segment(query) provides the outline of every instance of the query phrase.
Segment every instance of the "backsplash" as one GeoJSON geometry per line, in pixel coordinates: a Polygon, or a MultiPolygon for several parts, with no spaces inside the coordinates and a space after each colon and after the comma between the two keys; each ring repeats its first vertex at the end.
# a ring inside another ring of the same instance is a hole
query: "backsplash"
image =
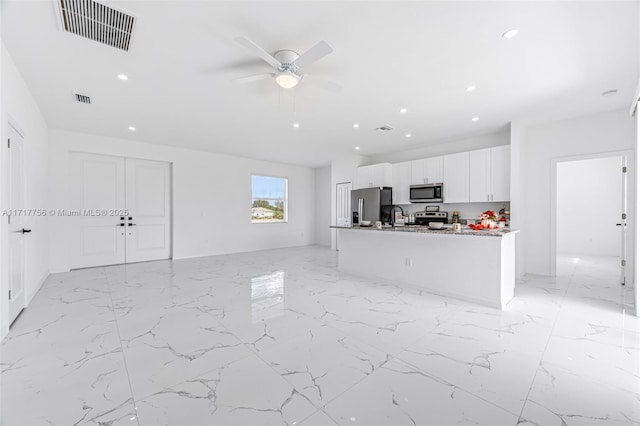
{"type": "MultiPolygon", "coordinates": [[[[451,217],[454,210],[459,210],[461,222],[464,223],[467,219],[471,219],[475,220],[481,213],[487,210],[493,210],[497,213],[504,207],[506,211],[510,211],[510,202],[488,202],[486,203],[453,203],[449,204],[435,203],[423,203],[405,204],[401,205],[406,215],[420,211],[425,211],[425,206],[432,206],[436,205],[440,207],[440,211],[445,211],[449,213],[449,221],[451,221],[451,217]]],[[[508,221],[511,218],[507,217],[508,221]]]]}

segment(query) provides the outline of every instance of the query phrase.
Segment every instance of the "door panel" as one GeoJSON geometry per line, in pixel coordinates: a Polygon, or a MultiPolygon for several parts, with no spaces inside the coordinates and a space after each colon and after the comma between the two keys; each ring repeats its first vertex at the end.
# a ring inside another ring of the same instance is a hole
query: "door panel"
{"type": "Polygon", "coordinates": [[[465,203],[469,202],[469,152],[446,155],[444,157],[444,178],[443,187],[444,203],[465,203]]]}
{"type": "Polygon", "coordinates": [[[89,154],[71,153],[71,180],[72,186],[71,203],[72,209],[82,213],[78,216],[65,218],[73,221],[72,256],[72,269],[125,263],[125,231],[119,216],[89,214],[89,209],[92,213],[101,210],[125,210],[125,181],[124,177],[125,165],[125,158],[89,154]]]}
{"type": "Polygon", "coordinates": [[[483,149],[481,150],[471,151],[469,155],[469,172],[470,202],[485,202],[489,201],[490,187],[490,170],[491,154],[490,149],[483,149]]]}
{"type": "Polygon", "coordinates": [[[129,212],[126,230],[126,263],[153,260],[168,259],[171,254],[171,245],[170,240],[171,232],[170,197],[170,163],[133,159],[126,159],[127,192],[127,206],[129,212]]]}
{"type": "MultiPolygon", "coordinates": [[[[9,217],[8,234],[8,255],[9,297],[9,325],[13,322],[25,305],[24,294],[24,282],[25,260],[24,252],[25,244],[25,235],[22,231],[25,225],[23,215],[13,215],[9,217]]],[[[25,208],[24,201],[24,162],[23,139],[12,127],[8,125],[8,134],[10,142],[8,172],[9,195],[8,206],[9,210],[25,208]]]]}
{"type": "Polygon", "coordinates": [[[510,201],[510,183],[511,179],[510,172],[510,146],[506,146],[496,147],[491,149],[491,201],[510,201]]]}
{"type": "Polygon", "coordinates": [[[627,174],[627,156],[621,158],[622,166],[622,194],[621,199],[622,203],[621,210],[622,211],[621,218],[621,249],[620,256],[621,260],[620,281],[621,285],[626,285],[626,281],[627,270],[626,266],[627,258],[627,218],[628,210],[627,191],[628,187],[627,174]]]}
{"type": "Polygon", "coordinates": [[[337,214],[336,219],[336,226],[347,227],[351,226],[351,188],[352,186],[350,182],[348,183],[341,183],[337,184],[336,189],[336,210],[337,214]]]}

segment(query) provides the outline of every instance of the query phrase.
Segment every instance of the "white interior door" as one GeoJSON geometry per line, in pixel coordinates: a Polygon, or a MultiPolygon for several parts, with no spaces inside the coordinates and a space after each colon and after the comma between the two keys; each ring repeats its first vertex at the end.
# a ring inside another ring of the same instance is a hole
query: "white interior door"
{"type": "MultiPolygon", "coordinates": [[[[344,227],[348,227],[352,226],[351,221],[352,220],[351,213],[351,195],[352,185],[351,181],[346,183],[340,183],[336,184],[336,226],[344,227]]],[[[336,250],[339,250],[339,233],[336,231],[336,250]]]]}
{"type": "Polygon", "coordinates": [[[627,184],[628,186],[627,177],[627,158],[622,156],[622,203],[621,210],[622,212],[620,226],[621,224],[621,264],[620,283],[625,286],[626,283],[627,243],[627,184]]]}
{"type": "Polygon", "coordinates": [[[171,214],[170,191],[170,163],[144,160],[126,159],[126,204],[128,212],[126,231],[126,263],[153,260],[168,259],[171,255],[171,214]]]}
{"type": "MultiPolygon", "coordinates": [[[[24,282],[25,260],[24,252],[25,240],[28,230],[24,229],[24,215],[20,214],[11,214],[8,219],[8,240],[9,304],[9,325],[13,322],[25,305],[24,292],[24,282]]],[[[8,204],[9,212],[13,213],[17,210],[25,208],[24,201],[24,167],[23,138],[9,125],[8,140],[9,154],[8,171],[9,197],[8,204]]]]}
{"type": "Polygon", "coordinates": [[[81,268],[125,263],[125,234],[124,217],[111,214],[125,208],[125,159],[118,157],[76,153],[71,153],[71,178],[72,188],[71,201],[72,211],[80,213],[78,215],[66,218],[74,221],[72,240],[72,269],[81,268]]]}
{"type": "Polygon", "coordinates": [[[350,196],[352,186],[350,182],[346,183],[341,183],[337,184],[336,192],[337,196],[336,204],[337,208],[336,226],[347,227],[351,227],[351,194],[350,196]]]}

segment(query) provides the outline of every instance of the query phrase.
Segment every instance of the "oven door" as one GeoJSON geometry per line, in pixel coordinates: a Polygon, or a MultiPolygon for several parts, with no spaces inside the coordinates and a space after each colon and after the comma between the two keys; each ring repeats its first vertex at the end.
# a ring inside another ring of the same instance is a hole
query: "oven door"
{"type": "Polygon", "coordinates": [[[410,201],[415,203],[419,202],[423,203],[434,202],[434,203],[443,201],[442,196],[442,183],[436,184],[410,185],[410,201]]]}

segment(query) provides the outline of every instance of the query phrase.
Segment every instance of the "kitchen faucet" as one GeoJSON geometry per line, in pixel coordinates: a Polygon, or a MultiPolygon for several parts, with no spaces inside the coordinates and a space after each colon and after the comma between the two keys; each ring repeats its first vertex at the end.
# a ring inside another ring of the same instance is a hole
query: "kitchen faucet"
{"type": "Polygon", "coordinates": [[[395,226],[395,215],[394,213],[396,208],[398,208],[400,209],[403,216],[404,218],[404,211],[401,206],[397,205],[392,205],[390,209],[391,223],[392,226],[395,226]]]}

